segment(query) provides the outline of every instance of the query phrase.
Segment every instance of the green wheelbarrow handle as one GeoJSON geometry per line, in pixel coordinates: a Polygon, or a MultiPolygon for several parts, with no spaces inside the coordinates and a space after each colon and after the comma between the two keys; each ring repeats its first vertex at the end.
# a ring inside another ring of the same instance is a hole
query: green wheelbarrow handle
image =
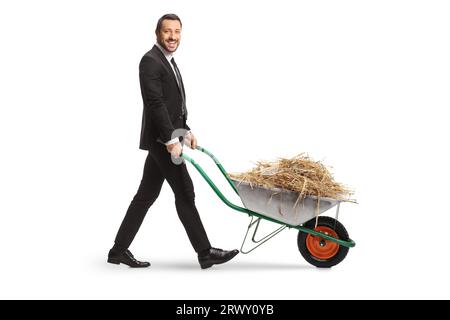
{"type": "MultiPolygon", "coordinates": [[[[300,226],[289,225],[283,222],[274,219],[240,206],[234,204],[228,200],[201,167],[198,163],[197,163],[190,157],[186,154],[182,153],[180,157],[191,163],[205,180],[213,190],[220,199],[229,207],[235,210],[248,214],[249,216],[253,216],[295,229],[315,236],[319,236],[325,239],[346,247],[350,248],[355,246],[355,242],[350,239],[347,241],[335,238],[324,233],[300,226]]],[[[224,168],[215,156],[209,151],[202,147],[198,146],[197,145],[196,149],[208,155],[215,163],[232,188],[236,193],[239,196],[237,189],[224,168]]]]}

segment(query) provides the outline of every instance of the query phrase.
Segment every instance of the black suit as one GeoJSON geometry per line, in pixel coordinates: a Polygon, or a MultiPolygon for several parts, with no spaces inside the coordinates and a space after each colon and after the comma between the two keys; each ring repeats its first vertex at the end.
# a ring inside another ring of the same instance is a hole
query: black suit
{"type": "Polygon", "coordinates": [[[165,142],[171,140],[171,135],[174,129],[179,128],[184,128],[189,129],[186,123],[187,113],[183,118],[182,111],[184,88],[181,78],[181,90],[178,86],[175,75],[170,64],[165,57],[159,48],[155,45],[150,51],[145,54],[141,60],[139,67],[139,74],[141,90],[144,104],[144,108],[141,133],[140,148],[145,150],[149,150],[151,144],[158,138],[165,142]]]}
{"type": "Polygon", "coordinates": [[[187,110],[183,108],[184,86],[180,78],[180,87],[177,83],[176,77],[167,59],[158,47],[154,46],[151,50],[144,55],[139,66],[139,74],[141,90],[144,104],[144,108],[140,141],[140,148],[149,151],[145,164],[143,175],[139,188],[130,205],[116,237],[113,251],[122,252],[128,248],[133,240],[148,210],[159,195],[163,182],[167,180],[175,195],[175,202],[178,215],[184,226],[192,245],[197,253],[206,250],[211,247],[194,202],[195,195],[193,185],[185,164],[176,165],[172,162],[171,157],[163,143],[172,139],[172,133],[174,129],[181,128],[190,129],[186,124],[187,110]]]}

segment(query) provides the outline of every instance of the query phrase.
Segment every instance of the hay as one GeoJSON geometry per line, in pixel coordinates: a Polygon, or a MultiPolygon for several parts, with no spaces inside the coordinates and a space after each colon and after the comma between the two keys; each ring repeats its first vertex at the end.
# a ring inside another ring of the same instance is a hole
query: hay
{"type": "Polygon", "coordinates": [[[312,195],[314,196],[331,198],[339,200],[349,200],[353,192],[340,183],[336,182],[331,174],[328,170],[322,163],[313,160],[308,156],[304,154],[300,154],[290,159],[280,158],[276,161],[269,162],[265,161],[258,161],[256,167],[244,173],[230,173],[230,177],[236,180],[249,183],[251,186],[255,185],[270,189],[275,188],[280,188],[298,192],[302,196],[312,195]]]}

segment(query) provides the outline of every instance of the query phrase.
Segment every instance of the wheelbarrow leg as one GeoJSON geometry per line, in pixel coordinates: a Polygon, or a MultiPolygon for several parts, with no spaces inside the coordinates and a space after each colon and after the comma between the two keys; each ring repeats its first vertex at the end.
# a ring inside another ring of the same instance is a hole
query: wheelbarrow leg
{"type": "Polygon", "coordinates": [[[251,252],[275,236],[282,231],[288,226],[284,225],[278,228],[272,232],[262,238],[258,240],[255,240],[258,229],[260,224],[261,218],[256,218],[252,216],[243,241],[240,249],[241,253],[246,254],[250,253],[251,252]],[[244,246],[245,244],[250,230],[256,223],[256,227],[254,229],[252,239],[251,239],[253,243],[257,244],[258,245],[252,247],[250,250],[246,251],[244,250],[244,246]]]}

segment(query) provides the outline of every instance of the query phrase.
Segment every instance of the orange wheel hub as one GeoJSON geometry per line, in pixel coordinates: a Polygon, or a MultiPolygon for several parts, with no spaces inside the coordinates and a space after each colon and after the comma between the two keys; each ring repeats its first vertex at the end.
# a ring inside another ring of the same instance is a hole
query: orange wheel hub
{"type": "MultiPolygon", "coordinates": [[[[307,248],[311,254],[313,256],[318,259],[323,260],[327,260],[332,258],[338,253],[339,249],[339,244],[324,239],[319,236],[315,236],[308,233],[306,240],[306,244],[307,248]]],[[[319,226],[313,230],[315,230],[326,234],[335,238],[339,238],[336,232],[332,229],[328,227],[324,226],[319,226]]]]}

